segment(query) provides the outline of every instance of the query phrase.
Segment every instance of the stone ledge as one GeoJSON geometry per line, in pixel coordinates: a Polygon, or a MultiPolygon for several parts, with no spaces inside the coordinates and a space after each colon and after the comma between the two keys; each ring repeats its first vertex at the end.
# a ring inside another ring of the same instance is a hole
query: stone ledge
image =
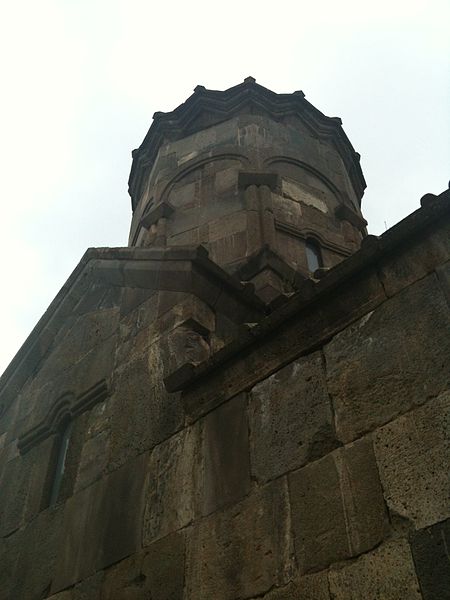
{"type": "Polygon", "coordinates": [[[121,287],[125,286],[149,288],[153,286],[158,290],[171,289],[193,293],[209,303],[216,311],[234,314],[238,306],[242,308],[239,312],[248,313],[248,318],[252,320],[258,319],[267,312],[266,306],[255,294],[252,284],[243,284],[236,278],[230,275],[208,258],[207,249],[201,247],[159,248],[92,248],[88,249],[77,266],[36,325],[5,371],[0,378],[0,414],[16,396],[25,382],[48,351],[64,319],[73,312],[74,308],[81,300],[92,282],[99,279],[111,286],[121,287]]]}

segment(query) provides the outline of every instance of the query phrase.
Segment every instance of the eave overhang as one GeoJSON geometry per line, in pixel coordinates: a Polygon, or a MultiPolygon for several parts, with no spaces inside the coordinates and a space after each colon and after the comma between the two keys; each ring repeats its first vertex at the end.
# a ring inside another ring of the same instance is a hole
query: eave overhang
{"type": "Polygon", "coordinates": [[[156,112],[153,116],[153,123],[139,148],[132,152],[133,159],[129,180],[129,191],[132,201],[133,212],[140,198],[145,174],[151,169],[160,148],[166,142],[181,139],[205,127],[198,117],[207,112],[209,127],[243,113],[247,109],[254,113],[268,114],[276,120],[288,115],[296,115],[320,138],[332,139],[346,167],[355,192],[360,202],[366,185],[360,165],[360,156],[354,149],[343,129],[341,119],[337,117],[327,117],[306,100],[303,92],[297,91],[290,94],[278,94],[256,83],[254,78],[248,76],[242,83],[223,91],[209,90],[202,86],[197,86],[192,94],[186,101],[171,112],[156,112]]]}

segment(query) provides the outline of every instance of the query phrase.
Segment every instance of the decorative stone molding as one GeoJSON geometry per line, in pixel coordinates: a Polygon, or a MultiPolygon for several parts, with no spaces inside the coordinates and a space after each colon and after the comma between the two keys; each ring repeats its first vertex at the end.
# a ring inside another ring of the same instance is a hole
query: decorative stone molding
{"type": "Polygon", "coordinates": [[[51,435],[56,433],[64,420],[68,418],[72,419],[89,409],[106,398],[108,394],[108,386],[106,381],[102,380],[78,397],[69,392],[64,394],[53,404],[44,417],[38,424],[20,434],[18,441],[18,447],[22,455],[32,448],[44,440],[51,435]]]}
{"type": "Polygon", "coordinates": [[[333,141],[345,164],[356,193],[360,199],[366,186],[360,165],[360,158],[353,148],[342,127],[340,119],[327,117],[306,100],[303,93],[278,94],[256,83],[253,77],[248,77],[244,82],[225,91],[208,90],[202,86],[197,86],[193,95],[173,111],[165,113],[161,112],[154,113],[154,120],[140,147],[132,152],[133,160],[129,181],[129,190],[132,200],[132,208],[135,209],[141,196],[145,177],[155,160],[161,146],[165,141],[181,139],[205,127],[202,117],[208,114],[208,127],[241,113],[246,108],[267,114],[275,119],[288,115],[297,115],[314,136],[333,141]]]}

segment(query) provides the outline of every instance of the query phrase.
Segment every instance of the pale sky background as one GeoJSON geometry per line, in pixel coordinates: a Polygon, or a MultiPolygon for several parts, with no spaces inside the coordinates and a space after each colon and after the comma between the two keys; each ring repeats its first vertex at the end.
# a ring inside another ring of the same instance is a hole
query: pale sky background
{"type": "Polygon", "coordinates": [[[428,192],[438,193],[447,188],[450,170],[450,2],[446,0],[309,1],[273,0],[154,2],[139,0],[18,0],[0,4],[1,128],[0,158],[2,271],[0,301],[0,373],[3,371],[89,246],[126,246],[131,213],[127,185],[132,149],[138,147],[149,127],[154,111],[171,111],[190,95],[197,83],[211,89],[225,89],[240,82],[249,75],[276,92],[304,91],[307,99],[328,116],[341,116],[346,133],[362,158],[361,162],[368,186],[362,203],[371,233],[379,234],[417,208],[421,196],[428,192]]]}

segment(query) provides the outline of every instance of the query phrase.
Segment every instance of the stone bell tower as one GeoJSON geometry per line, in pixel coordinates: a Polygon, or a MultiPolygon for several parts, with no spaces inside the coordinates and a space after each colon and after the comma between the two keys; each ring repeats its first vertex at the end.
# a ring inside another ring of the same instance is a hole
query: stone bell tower
{"type": "Polygon", "coordinates": [[[130,246],[205,246],[211,260],[242,280],[252,281],[263,299],[268,300],[283,292],[291,292],[297,281],[320,267],[330,268],[347,257],[359,248],[366,224],[361,214],[360,206],[365,184],[357,155],[343,130],[340,119],[326,117],[306,100],[303,93],[277,94],[257,84],[251,76],[242,83],[225,91],[210,91],[199,85],[185,103],[169,113],[155,113],[153,123],[140,148],[133,153],[133,164],[129,182],[133,213],[129,242],[130,246]]]}
{"type": "Polygon", "coordinates": [[[128,248],[89,248],[0,379],[0,600],[446,600],[450,598],[448,444],[450,325],[450,191],[423,196],[420,208],[379,237],[367,235],[359,206],[365,185],[358,159],[337,118],[328,118],[306,101],[303,93],[277,94],[249,79],[226,91],[211,91],[199,86],[187,101],[170,113],[157,113],[142,146],[134,152],[129,183],[133,214],[128,248]]]}

